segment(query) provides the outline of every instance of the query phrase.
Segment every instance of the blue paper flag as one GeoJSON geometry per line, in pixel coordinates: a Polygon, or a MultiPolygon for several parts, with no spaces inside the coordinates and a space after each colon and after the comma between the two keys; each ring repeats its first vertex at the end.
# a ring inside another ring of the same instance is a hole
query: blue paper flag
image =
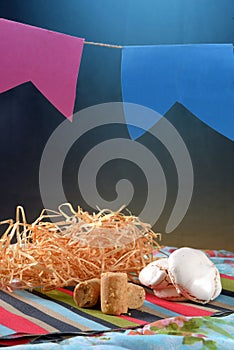
{"type": "MultiPolygon", "coordinates": [[[[234,65],[233,44],[195,44],[193,45],[169,45],[147,46],[134,46],[124,47],[122,51],[122,89],[123,101],[143,105],[151,108],[157,112],[159,116],[163,115],[177,102],[181,103],[202,121],[220,133],[234,141],[234,65]]],[[[129,127],[130,136],[134,139],[138,137],[156,123],[159,118],[145,117],[142,121],[142,130],[133,127],[129,127]]],[[[127,124],[134,124],[134,116],[126,114],[126,120],[127,124]]]]}

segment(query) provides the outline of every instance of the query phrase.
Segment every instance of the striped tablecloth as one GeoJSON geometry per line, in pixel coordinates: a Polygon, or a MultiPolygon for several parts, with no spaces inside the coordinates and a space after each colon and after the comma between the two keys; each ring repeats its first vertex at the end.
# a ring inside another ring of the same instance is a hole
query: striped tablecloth
{"type": "MultiPolygon", "coordinates": [[[[16,290],[13,293],[0,291],[0,345],[5,345],[30,342],[37,335],[51,335],[59,332],[62,338],[71,335],[84,334],[80,332],[91,332],[95,331],[100,332],[115,330],[123,331],[123,327],[133,329],[167,318],[184,316],[194,317],[199,316],[212,316],[217,315],[234,310],[234,253],[223,251],[207,251],[206,252],[210,259],[214,261],[220,272],[223,289],[221,295],[215,300],[205,305],[202,305],[191,302],[171,302],[160,299],[153,295],[150,290],[146,289],[146,298],[144,304],[140,309],[134,310],[129,310],[129,314],[118,316],[105,315],[98,309],[85,309],[77,307],[73,300],[72,293],[72,288],[60,288],[49,292],[16,290]]],[[[168,254],[175,248],[164,247],[164,251],[168,254]]]]}

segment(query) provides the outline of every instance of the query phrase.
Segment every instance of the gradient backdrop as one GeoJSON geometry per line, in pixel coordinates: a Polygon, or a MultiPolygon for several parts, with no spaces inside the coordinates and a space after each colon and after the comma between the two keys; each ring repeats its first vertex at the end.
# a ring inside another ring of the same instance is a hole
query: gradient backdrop
{"type": "MultiPolygon", "coordinates": [[[[234,43],[234,0],[117,0],[30,0],[0,0],[0,17],[84,38],[89,41],[126,45],[186,44],[203,43],[234,43]]],[[[193,162],[195,179],[193,197],[187,214],[177,229],[170,234],[163,235],[162,244],[181,246],[191,246],[205,248],[234,249],[234,183],[233,142],[213,130],[204,124],[177,102],[165,116],[178,130],[186,143],[193,162]]],[[[38,173],[42,151],[50,135],[64,118],[39,92],[31,83],[26,83],[0,95],[0,157],[0,216],[2,220],[15,216],[15,207],[19,204],[24,206],[30,221],[37,217],[42,207],[39,190],[38,173]]],[[[121,90],[121,50],[85,45],[79,75],[75,111],[100,103],[122,101],[121,90]]],[[[86,209],[91,210],[82,198],[77,183],[77,174],[79,163],[86,152],[99,142],[113,137],[128,137],[126,125],[107,126],[97,129],[78,140],[67,157],[63,181],[68,198],[75,206],[79,204],[86,209]]],[[[144,204],[147,187],[143,172],[130,162],[117,160],[107,163],[97,178],[97,185],[103,197],[110,201],[115,197],[114,187],[117,180],[124,177],[128,178],[134,186],[135,194],[129,208],[134,214],[138,214],[144,204]]],[[[176,195],[175,170],[169,156],[165,152],[147,132],[139,140],[153,151],[160,160],[166,174],[169,188],[165,209],[154,229],[163,233],[176,195]]]]}

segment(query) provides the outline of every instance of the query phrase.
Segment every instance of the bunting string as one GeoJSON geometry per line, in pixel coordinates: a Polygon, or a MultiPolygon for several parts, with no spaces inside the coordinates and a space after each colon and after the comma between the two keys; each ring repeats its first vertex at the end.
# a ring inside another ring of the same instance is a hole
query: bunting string
{"type": "Polygon", "coordinates": [[[98,46],[105,47],[118,49],[122,49],[124,47],[120,45],[115,45],[103,43],[91,42],[85,41],[84,43],[89,45],[93,45],[98,46]]]}
{"type": "MultiPolygon", "coordinates": [[[[125,46],[126,46],[128,45],[121,46],[123,45],[118,45],[103,43],[93,42],[85,41],[84,44],[92,45],[97,46],[111,48],[117,49],[121,49],[125,46]]],[[[234,46],[233,44],[233,48],[234,50],[234,46]]],[[[143,45],[138,45],[141,46],[143,45]]]]}

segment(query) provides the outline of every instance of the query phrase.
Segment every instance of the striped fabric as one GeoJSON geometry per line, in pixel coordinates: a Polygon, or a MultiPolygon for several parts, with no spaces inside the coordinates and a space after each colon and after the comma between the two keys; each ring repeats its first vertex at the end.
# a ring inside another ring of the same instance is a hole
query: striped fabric
{"type": "Polygon", "coordinates": [[[223,289],[221,295],[214,301],[205,305],[202,305],[190,302],[171,302],[160,299],[153,295],[150,290],[146,289],[146,299],[143,306],[139,309],[135,310],[129,310],[129,314],[118,316],[105,315],[98,309],[86,309],[77,307],[73,300],[72,292],[72,288],[62,288],[46,292],[35,290],[31,292],[23,290],[17,290],[12,293],[8,292],[0,291],[0,346],[2,336],[12,336],[16,334],[45,334],[59,332],[101,331],[120,328],[135,327],[138,325],[143,325],[164,318],[182,315],[187,316],[209,316],[218,313],[234,310],[234,254],[227,252],[218,257],[221,253],[217,251],[209,254],[211,259],[215,259],[216,263],[220,270],[223,289]]]}

